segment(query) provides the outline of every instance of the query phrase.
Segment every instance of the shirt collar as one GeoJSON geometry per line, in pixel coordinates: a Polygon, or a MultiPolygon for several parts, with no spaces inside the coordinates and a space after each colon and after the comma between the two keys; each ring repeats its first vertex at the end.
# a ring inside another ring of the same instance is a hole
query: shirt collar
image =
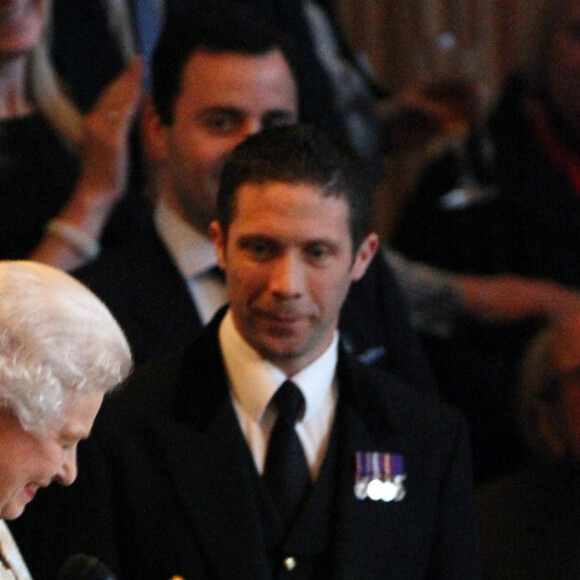
{"type": "MultiPolygon", "coordinates": [[[[261,422],[269,402],[280,385],[288,378],[281,370],[260,356],[258,352],[249,345],[236,329],[231,311],[228,311],[221,324],[219,332],[220,343],[233,395],[240,406],[257,422],[261,422]]],[[[335,333],[332,343],[318,358],[291,378],[294,383],[301,389],[306,401],[306,411],[302,420],[306,421],[317,414],[333,384],[338,356],[338,332],[335,333]]]]}
{"type": "Polygon", "coordinates": [[[185,221],[166,203],[161,195],[156,203],[154,213],[154,220],[156,228],[162,240],[166,246],[182,275],[187,279],[205,272],[217,264],[215,249],[209,239],[185,221]]]}

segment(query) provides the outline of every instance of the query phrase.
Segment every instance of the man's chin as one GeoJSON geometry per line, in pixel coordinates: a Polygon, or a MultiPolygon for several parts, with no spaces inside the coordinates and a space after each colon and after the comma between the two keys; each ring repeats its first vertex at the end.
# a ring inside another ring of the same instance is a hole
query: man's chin
{"type": "Polygon", "coordinates": [[[294,336],[273,336],[269,335],[261,340],[255,342],[257,349],[266,359],[274,358],[289,359],[300,357],[304,350],[302,343],[303,341],[299,340],[294,336]]]}
{"type": "Polygon", "coordinates": [[[292,374],[304,366],[308,351],[300,341],[286,340],[279,339],[275,340],[265,340],[258,343],[254,343],[253,346],[259,353],[262,357],[289,374],[292,374]]]}

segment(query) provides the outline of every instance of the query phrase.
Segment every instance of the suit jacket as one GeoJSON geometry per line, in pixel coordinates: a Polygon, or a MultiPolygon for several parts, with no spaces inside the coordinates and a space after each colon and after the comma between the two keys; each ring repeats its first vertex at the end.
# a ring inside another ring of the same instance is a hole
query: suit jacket
{"type": "MultiPolygon", "coordinates": [[[[177,574],[189,579],[214,579],[265,580],[269,577],[263,557],[267,537],[262,532],[259,509],[253,509],[256,483],[260,481],[233,409],[217,335],[221,316],[217,316],[195,344],[178,355],[140,370],[120,393],[105,404],[88,445],[80,456],[80,480],[63,494],[58,487],[46,491],[23,517],[15,521],[13,530],[36,579],[51,578],[59,564],[76,551],[88,551],[100,557],[125,579],[158,580],[177,574]],[[47,524],[58,514],[56,530],[47,524]],[[81,514],[72,508],[82,502],[81,514]]],[[[347,580],[438,578],[478,578],[477,529],[466,430],[459,416],[428,396],[418,392],[340,352],[338,373],[339,399],[334,427],[338,430],[337,488],[332,546],[332,578],[347,580]],[[406,497],[398,502],[359,500],[353,495],[355,451],[397,452],[404,456],[406,497]]],[[[317,540],[317,530],[310,530],[305,542],[317,540]]]]}
{"type": "Polygon", "coordinates": [[[104,301],[115,317],[124,331],[130,344],[136,366],[151,359],[179,348],[197,336],[203,327],[187,285],[151,221],[139,236],[114,254],[98,259],[74,274],[104,301]]]}
{"type": "MultiPolygon", "coordinates": [[[[170,352],[188,343],[200,332],[202,325],[189,291],[185,282],[151,222],[139,237],[116,253],[100,259],[77,272],[77,277],[91,288],[107,305],[127,335],[137,366],[153,358],[170,352]]],[[[432,390],[433,384],[427,363],[409,322],[407,309],[393,274],[382,256],[377,255],[362,280],[353,285],[342,311],[340,327],[347,349],[366,363],[376,365],[425,390],[432,390]]]]}

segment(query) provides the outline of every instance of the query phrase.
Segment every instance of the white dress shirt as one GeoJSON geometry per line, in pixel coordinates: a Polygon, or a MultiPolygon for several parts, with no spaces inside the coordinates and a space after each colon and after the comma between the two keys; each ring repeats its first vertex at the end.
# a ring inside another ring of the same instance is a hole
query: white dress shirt
{"type": "Polygon", "coordinates": [[[303,418],[296,423],[296,431],[301,441],[313,480],[318,476],[327,448],[338,395],[335,376],[338,353],[338,333],[336,332],[332,343],[320,357],[292,377],[288,377],[282,371],[259,355],[243,338],[236,329],[231,312],[228,311],[219,329],[219,340],[230,384],[233,404],[243,433],[251,450],[258,473],[263,473],[269,437],[277,416],[276,410],[268,406],[272,397],[281,384],[289,378],[299,387],[305,398],[306,406],[303,418]]]}
{"type": "Polygon", "coordinates": [[[213,245],[210,240],[195,229],[184,220],[163,201],[163,196],[159,197],[155,207],[154,220],[157,231],[183,277],[186,281],[191,295],[202,323],[206,325],[221,306],[226,303],[226,290],[224,281],[212,271],[217,264],[217,258],[213,245]]]}

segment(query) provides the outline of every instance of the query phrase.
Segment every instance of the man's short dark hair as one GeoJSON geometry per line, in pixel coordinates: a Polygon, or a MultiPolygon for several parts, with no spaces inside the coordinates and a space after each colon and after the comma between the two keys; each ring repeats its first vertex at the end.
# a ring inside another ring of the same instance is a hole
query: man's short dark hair
{"type": "Polygon", "coordinates": [[[198,50],[218,53],[231,52],[255,56],[263,55],[275,49],[282,50],[291,69],[293,59],[290,54],[288,40],[279,34],[273,25],[261,17],[254,5],[242,3],[238,0],[213,0],[205,4],[183,11],[169,19],[157,44],[152,64],[152,99],[157,113],[164,124],[171,125],[173,121],[173,106],[180,93],[183,71],[190,57],[198,50]]]}
{"type": "Polygon", "coordinates": [[[310,125],[299,124],[268,129],[250,137],[236,148],[226,163],[222,173],[217,202],[217,216],[225,236],[235,215],[237,194],[241,185],[245,183],[263,183],[273,181],[293,184],[308,183],[321,188],[323,195],[344,198],[349,208],[349,227],[355,252],[371,229],[372,182],[368,177],[363,166],[356,156],[347,149],[330,140],[322,131],[310,125]]]}

